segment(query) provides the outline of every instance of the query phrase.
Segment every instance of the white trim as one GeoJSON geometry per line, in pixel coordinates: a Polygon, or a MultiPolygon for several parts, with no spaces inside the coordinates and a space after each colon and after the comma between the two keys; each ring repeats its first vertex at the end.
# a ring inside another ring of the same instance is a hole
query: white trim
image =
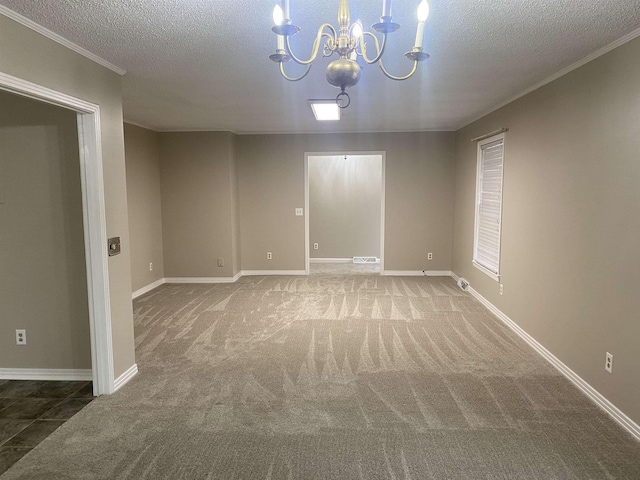
{"type": "Polygon", "coordinates": [[[442,277],[447,277],[451,276],[452,271],[433,271],[427,270],[407,271],[391,270],[387,270],[380,275],[389,276],[419,276],[442,277]]]}
{"type": "Polygon", "coordinates": [[[231,277],[166,277],[163,279],[163,283],[186,284],[191,284],[200,283],[205,284],[228,283],[235,283],[243,274],[242,272],[238,272],[235,276],[231,277]]]}
{"type": "Polygon", "coordinates": [[[477,262],[472,260],[472,265],[479,270],[491,278],[496,281],[499,281],[500,277],[500,275],[498,275],[477,262]]]}
{"type": "Polygon", "coordinates": [[[309,259],[310,263],[353,263],[353,258],[311,258],[309,259]]]}
{"type": "Polygon", "coordinates": [[[124,386],[127,383],[138,373],[138,368],[137,364],[133,364],[130,368],[117,378],[114,383],[114,393],[124,386]]]}
{"type": "Polygon", "coordinates": [[[490,108],[483,113],[455,129],[455,131],[459,130],[479,120],[493,112],[536,90],[579,68],[603,55],[628,42],[640,36],[640,27],[619,39],[601,48],[550,76],[537,83],[518,94],[490,108]]]}
{"type": "Polygon", "coordinates": [[[81,182],[83,199],[83,222],[85,237],[86,264],[89,301],[90,323],[92,335],[92,358],[94,377],[94,392],[99,395],[113,393],[114,370],[108,263],[106,221],[101,137],[100,112],[97,106],[93,114],[77,114],[80,155],[81,182]]]}
{"type": "Polygon", "coordinates": [[[165,278],[162,278],[146,286],[139,289],[132,293],[132,300],[133,300],[147,293],[161,285],[167,282],[165,278]]]}
{"type": "Polygon", "coordinates": [[[124,119],[123,122],[124,123],[131,125],[148,130],[158,133],[159,133],[158,130],[155,129],[143,124],[136,122],[124,119]]]}
{"type": "Polygon", "coordinates": [[[305,251],[305,262],[304,266],[306,275],[310,275],[310,211],[309,178],[309,172],[308,155],[305,153],[303,165],[304,198],[305,212],[305,229],[304,233],[305,251]]]}
{"type": "Polygon", "coordinates": [[[0,14],[1,14],[52,40],[57,43],[62,45],[99,64],[120,75],[124,75],[126,71],[78,45],[33,21],[17,13],[5,6],[0,5],[0,14]]]}
{"type": "MultiPolygon", "coordinates": [[[[541,344],[501,311],[470,286],[466,290],[473,296],[493,314],[522,339],[585,394],[627,431],[631,433],[636,439],[640,441],[640,426],[625,414],[565,364],[549,351],[541,344]]],[[[450,275],[457,281],[459,277],[454,272],[450,275]]]]}
{"type": "Polygon", "coordinates": [[[42,369],[20,368],[0,368],[0,379],[5,380],[34,380],[57,381],[91,381],[93,377],[91,369],[42,369]]]}
{"type": "Polygon", "coordinates": [[[248,270],[246,271],[242,271],[241,274],[243,276],[304,276],[310,274],[305,270],[248,270]]]}
{"type": "Polygon", "coordinates": [[[26,97],[54,105],[74,110],[78,112],[87,113],[95,113],[99,111],[99,107],[95,104],[83,100],[42,86],[5,73],[0,72],[0,90],[5,90],[26,97]]]}
{"type": "MultiPolygon", "coordinates": [[[[440,132],[456,132],[460,128],[449,127],[444,128],[428,128],[390,129],[382,130],[378,129],[366,130],[353,130],[349,129],[343,130],[337,130],[331,129],[322,131],[321,134],[350,134],[354,133],[365,134],[396,133],[417,133],[440,132]]],[[[288,135],[295,134],[299,135],[312,134],[318,134],[318,130],[297,130],[275,131],[247,131],[239,130],[230,132],[239,135],[288,135]]],[[[176,130],[174,129],[158,130],[161,132],[174,132],[195,131],[192,129],[176,130]]],[[[210,129],[194,130],[197,131],[211,131],[210,129]]],[[[220,130],[223,131],[230,131],[228,130],[220,130]]],[[[358,154],[359,152],[353,153],[358,154]]]]}
{"type": "Polygon", "coordinates": [[[381,186],[381,211],[380,234],[380,256],[379,260],[380,268],[380,274],[385,275],[385,264],[384,260],[385,254],[385,239],[386,217],[386,151],[380,152],[382,159],[381,186]]]}
{"type": "Polygon", "coordinates": [[[0,72],[0,90],[4,90],[23,96],[76,111],[78,134],[85,247],[93,380],[93,388],[96,395],[112,393],[114,384],[112,334],[109,285],[106,224],[101,137],[100,112],[99,106],[31,82],[0,72]]]}

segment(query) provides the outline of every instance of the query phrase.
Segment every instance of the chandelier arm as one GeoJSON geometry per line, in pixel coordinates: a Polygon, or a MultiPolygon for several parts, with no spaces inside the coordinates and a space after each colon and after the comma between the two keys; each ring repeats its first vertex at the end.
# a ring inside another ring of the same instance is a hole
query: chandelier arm
{"type": "Polygon", "coordinates": [[[385,50],[387,34],[383,34],[382,44],[381,48],[378,38],[370,32],[364,32],[363,34],[363,40],[361,43],[361,55],[364,60],[367,64],[373,64],[379,62],[385,50]],[[376,51],[376,55],[374,59],[369,59],[366,54],[366,43],[364,40],[365,36],[370,36],[373,40],[376,51]]]}
{"type": "Polygon", "coordinates": [[[412,69],[408,75],[402,76],[401,77],[392,75],[386,71],[386,70],[383,64],[382,60],[379,60],[378,64],[380,67],[385,76],[393,80],[401,81],[409,78],[416,72],[417,68],[419,62],[416,60],[414,60],[414,64],[412,69]]]}
{"type": "Polygon", "coordinates": [[[294,82],[302,79],[307,76],[311,68],[312,64],[308,64],[305,71],[301,76],[297,77],[290,77],[285,73],[284,68],[284,62],[279,62],[280,64],[280,72],[281,74],[286,80],[294,82]]]}
{"type": "Polygon", "coordinates": [[[334,43],[337,36],[337,32],[331,24],[325,23],[319,27],[317,35],[313,45],[311,57],[307,60],[301,60],[293,54],[291,49],[289,35],[285,36],[286,40],[286,46],[287,52],[296,63],[303,65],[310,65],[316,58],[319,50],[321,39],[326,36],[328,40],[332,40],[334,43]],[[325,28],[329,28],[331,30],[331,34],[323,31],[325,28]]]}

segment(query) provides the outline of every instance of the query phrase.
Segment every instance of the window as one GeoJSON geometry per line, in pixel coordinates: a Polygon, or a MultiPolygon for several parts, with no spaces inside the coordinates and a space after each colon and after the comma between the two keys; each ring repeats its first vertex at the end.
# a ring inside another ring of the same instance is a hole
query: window
{"type": "Polygon", "coordinates": [[[494,279],[499,281],[502,196],[504,151],[504,132],[478,142],[478,155],[476,201],[475,229],[473,263],[479,269],[494,279]]]}

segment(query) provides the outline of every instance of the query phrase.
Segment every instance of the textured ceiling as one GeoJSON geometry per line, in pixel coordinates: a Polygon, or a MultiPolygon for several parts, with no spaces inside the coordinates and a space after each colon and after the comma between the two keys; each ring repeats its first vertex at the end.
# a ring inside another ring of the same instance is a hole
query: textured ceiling
{"type": "MultiPolygon", "coordinates": [[[[316,122],[307,103],[307,98],[332,98],[340,91],[326,83],[324,70],[330,59],[320,59],[306,78],[293,84],[281,78],[277,66],[267,58],[276,49],[271,14],[275,0],[0,0],[0,3],[127,71],[123,79],[124,119],[158,130],[228,130],[238,133],[346,131],[395,131],[456,129],[557,72],[640,27],[640,2],[636,0],[600,0],[596,2],[565,0],[430,0],[431,12],[426,26],[424,47],[432,57],[421,65],[418,74],[405,82],[396,82],[385,78],[376,65],[364,67],[360,83],[349,91],[353,100],[340,122],[316,122]]],[[[292,19],[304,29],[291,40],[298,57],[307,57],[318,26],[326,21],[336,25],[338,0],[290,0],[292,19]]],[[[411,63],[402,54],[413,46],[418,0],[393,0],[393,19],[403,27],[390,36],[384,65],[397,74],[407,73],[411,63]]],[[[350,0],[352,21],[359,17],[366,26],[379,21],[382,0],[350,0]]]]}

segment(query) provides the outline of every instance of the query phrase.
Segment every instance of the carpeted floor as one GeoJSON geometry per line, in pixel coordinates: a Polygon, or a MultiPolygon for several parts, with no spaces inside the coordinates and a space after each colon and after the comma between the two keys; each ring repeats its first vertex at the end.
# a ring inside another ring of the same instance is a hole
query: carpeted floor
{"type": "Polygon", "coordinates": [[[398,479],[640,479],[640,445],[469,295],[459,290],[451,278],[389,277],[324,272],[306,277],[244,277],[234,284],[204,285],[165,285],[134,301],[138,376],[116,394],[93,401],[3,475],[1,479],[398,479]]]}

